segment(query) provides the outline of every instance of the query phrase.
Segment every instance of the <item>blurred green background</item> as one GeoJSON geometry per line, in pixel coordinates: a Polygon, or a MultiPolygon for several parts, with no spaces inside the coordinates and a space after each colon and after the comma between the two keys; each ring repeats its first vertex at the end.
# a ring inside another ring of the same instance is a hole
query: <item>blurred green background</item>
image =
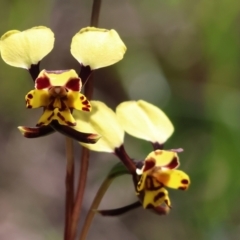
{"type": "MultiPolygon", "coordinates": [[[[185,0],[123,0],[119,1],[103,0],[99,23],[100,27],[116,29],[129,49],[123,60],[116,65],[96,71],[94,99],[103,101],[113,108],[122,101],[132,99],[143,99],[157,105],[165,111],[175,126],[175,133],[166,144],[166,148],[184,148],[184,152],[180,154],[181,168],[190,175],[192,183],[187,192],[169,190],[173,208],[168,216],[158,216],[142,209],[138,209],[116,218],[95,217],[88,239],[138,240],[187,240],[192,239],[217,240],[240,239],[240,177],[239,173],[240,159],[240,35],[239,25],[240,17],[240,5],[238,1],[219,0],[215,1],[199,0],[195,1],[185,0]]],[[[45,138],[31,140],[23,138],[16,128],[20,125],[34,126],[42,110],[29,110],[25,108],[24,95],[34,87],[27,71],[11,67],[0,61],[0,144],[1,148],[0,163],[0,240],[54,240],[62,239],[64,219],[64,198],[65,164],[64,137],[57,133],[45,138]]],[[[11,29],[24,30],[37,25],[48,25],[55,33],[56,39],[54,51],[42,61],[41,68],[52,69],[78,68],[78,64],[70,54],[70,44],[72,36],[81,28],[87,26],[90,21],[92,1],[62,0],[23,1],[11,0],[0,0],[0,35],[11,29]]],[[[97,190],[109,169],[119,160],[110,154],[94,153],[91,155],[89,176],[82,214],[85,215],[97,190]]],[[[125,176],[116,180],[102,202],[101,208],[116,208],[135,201],[131,178],[125,176]]],[[[150,145],[142,141],[126,136],[126,150],[132,158],[143,159],[151,150],[150,145]]],[[[80,149],[76,143],[76,159],[79,159],[80,149]]]]}

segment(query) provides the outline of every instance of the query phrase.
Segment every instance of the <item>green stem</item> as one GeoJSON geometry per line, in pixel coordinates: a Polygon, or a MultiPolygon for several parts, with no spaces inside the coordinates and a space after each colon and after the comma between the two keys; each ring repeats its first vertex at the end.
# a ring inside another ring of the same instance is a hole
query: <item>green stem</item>
{"type": "Polygon", "coordinates": [[[106,178],[99,189],[95,197],[93,202],[92,203],[85,220],[80,236],[79,240],[85,240],[86,238],[90,227],[93,219],[96,212],[95,209],[98,209],[98,207],[100,203],[108,188],[112,182],[114,178],[108,179],[106,178]]]}
{"type": "Polygon", "coordinates": [[[71,219],[74,201],[74,158],[73,141],[71,138],[67,137],[66,138],[66,156],[67,160],[66,171],[66,178],[65,182],[66,186],[66,194],[65,213],[65,226],[64,239],[67,240],[69,239],[69,234],[71,223],[71,219]]]}

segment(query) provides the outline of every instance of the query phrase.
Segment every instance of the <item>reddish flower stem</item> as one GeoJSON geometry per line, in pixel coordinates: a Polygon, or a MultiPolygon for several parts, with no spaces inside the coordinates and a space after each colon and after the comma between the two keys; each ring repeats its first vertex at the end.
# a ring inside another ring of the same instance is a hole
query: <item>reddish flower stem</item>
{"type": "MultiPolygon", "coordinates": [[[[81,212],[82,205],[85,188],[87,179],[87,175],[89,162],[89,150],[83,147],[82,146],[81,162],[79,178],[78,185],[77,193],[75,201],[71,220],[70,239],[70,240],[74,240],[77,232],[77,227],[79,220],[81,212]]],[[[97,27],[98,26],[98,22],[101,4],[101,0],[94,0],[93,2],[91,18],[91,24],[89,25],[97,27]]],[[[85,79],[89,81],[87,81],[84,88],[84,93],[88,100],[91,100],[92,98],[94,86],[93,79],[93,73],[94,72],[90,71],[90,76],[85,79]]],[[[80,75],[81,77],[81,73],[80,71],[80,75]]]]}
{"type": "Polygon", "coordinates": [[[74,240],[76,235],[77,229],[77,225],[79,221],[81,210],[84,193],[86,183],[89,159],[89,153],[88,149],[84,148],[82,148],[81,161],[81,165],[80,169],[78,187],[76,197],[74,204],[71,221],[70,240],[74,240]]]}
{"type": "Polygon", "coordinates": [[[66,178],[65,182],[66,188],[66,194],[65,213],[65,222],[64,239],[67,240],[69,239],[69,234],[71,223],[71,219],[74,201],[74,156],[73,145],[73,141],[71,138],[67,137],[66,138],[66,156],[67,160],[66,173],[66,178]]]}

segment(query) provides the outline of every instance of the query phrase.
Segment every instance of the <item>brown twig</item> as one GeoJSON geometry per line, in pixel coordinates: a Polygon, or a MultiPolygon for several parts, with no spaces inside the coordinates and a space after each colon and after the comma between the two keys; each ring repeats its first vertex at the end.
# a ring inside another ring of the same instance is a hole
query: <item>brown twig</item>
{"type": "Polygon", "coordinates": [[[71,218],[73,209],[74,199],[74,158],[73,141],[71,138],[67,137],[66,138],[66,156],[67,160],[66,173],[66,178],[65,182],[66,186],[66,194],[65,213],[65,224],[64,239],[67,240],[69,239],[69,234],[71,223],[71,218]]]}
{"type": "MultiPolygon", "coordinates": [[[[70,239],[70,240],[74,240],[76,235],[78,222],[80,217],[83,199],[86,184],[87,176],[89,161],[89,150],[83,147],[82,146],[81,162],[79,178],[76,199],[74,203],[74,207],[71,220],[70,239]]],[[[97,27],[98,26],[98,22],[101,4],[101,0],[94,0],[92,8],[91,21],[90,25],[93,26],[97,27]]],[[[84,89],[85,96],[90,100],[92,99],[93,91],[93,76],[92,72],[90,72],[91,74],[86,83],[84,89]]]]}

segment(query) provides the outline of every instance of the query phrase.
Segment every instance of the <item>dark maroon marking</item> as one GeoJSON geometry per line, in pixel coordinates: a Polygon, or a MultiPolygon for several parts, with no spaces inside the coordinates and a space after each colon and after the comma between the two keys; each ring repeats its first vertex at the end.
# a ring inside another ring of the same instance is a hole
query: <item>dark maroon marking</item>
{"type": "Polygon", "coordinates": [[[146,209],[150,209],[154,208],[154,205],[150,204],[149,203],[146,207],[146,209]]]}
{"type": "Polygon", "coordinates": [[[88,105],[90,103],[88,102],[90,101],[86,100],[81,103],[84,105],[88,105]]]}
{"type": "Polygon", "coordinates": [[[23,134],[24,137],[29,138],[36,138],[45,136],[55,132],[55,130],[49,126],[35,127],[29,127],[23,126],[22,128],[25,132],[23,134]]]}
{"type": "Polygon", "coordinates": [[[174,169],[179,166],[179,165],[177,157],[174,157],[169,164],[164,166],[165,167],[170,169],[174,169]]]}
{"type": "Polygon", "coordinates": [[[51,85],[48,77],[44,76],[45,77],[40,77],[36,79],[35,84],[35,88],[40,90],[43,89],[51,87],[51,85]]]}
{"type": "Polygon", "coordinates": [[[54,115],[54,113],[52,113],[47,119],[49,122],[51,119],[54,115]]]}
{"type": "Polygon", "coordinates": [[[27,108],[31,109],[33,107],[30,105],[28,105],[27,108]]]}
{"type": "Polygon", "coordinates": [[[41,122],[35,125],[38,127],[41,127],[44,123],[45,122],[41,122]]]}
{"type": "Polygon", "coordinates": [[[186,185],[185,187],[180,187],[177,189],[182,190],[186,190],[187,189],[186,185]]]}
{"type": "Polygon", "coordinates": [[[86,107],[82,107],[83,112],[84,111],[86,111],[90,112],[90,109],[86,107]]]}
{"type": "Polygon", "coordinates": [[[57,116],[63,121],[65,121],[65,119],[58,111],[57,116]]]}
{"type": "Polygon", "coordinates": [[[146,178],[147,184],[147,190],[157,190],[161,188],[162,186],[163,188],[163,184],[162,184],[158,182],[160,184],[158,186],[154,185],[153,178],[149,176],[146,178]]]}
{"type": "Polygon", "coordinates": [[[190,182],[186,179],[184,179],[180,182],[183,184],[188,184],[190,182]]]}
{"type": "Polygon", "coordinates": [[[172,208],[170,205],[169,201],[167,200],[164,201],[166,205],[170,208],[172,208]]]}
{"type": "Polygon", "coordinates": [[[70,126],[76,126],[76,123],[71,123],[73,122],[66,121],[66,124],[70,126]]]}
{"type": "Polygon", "coordinates": [[[143,170],[144,172],[154,167],[155,165],[155,160],[152,158],[148,159],[145,161],[144,169],[143,170]]]}
{"type": "Polygon", "coordinates": [[[159,199],[164,197],[165,195],[165,193],[163,192],[161,192],[157,194],[154,198],[154,202],[158,201],[159,199]]]}
{"type": "Polygon", "coordinates": [[[80,100],[84,100],[85,98],[86,97],[82,96],[81,95],[80,100]]]}
{"type": "Polygon", "coordinates": [[[27,97],[27,98],[32,99],[33,97],[33,95],[32,94],[28,94],[27,97]]]}
{"type": "Polygon", "coordinates": [[[80,91],[80,79],[78,78],[74,78],[70,79],[66,84],[65,87],[73,91],[80,91]]]}

